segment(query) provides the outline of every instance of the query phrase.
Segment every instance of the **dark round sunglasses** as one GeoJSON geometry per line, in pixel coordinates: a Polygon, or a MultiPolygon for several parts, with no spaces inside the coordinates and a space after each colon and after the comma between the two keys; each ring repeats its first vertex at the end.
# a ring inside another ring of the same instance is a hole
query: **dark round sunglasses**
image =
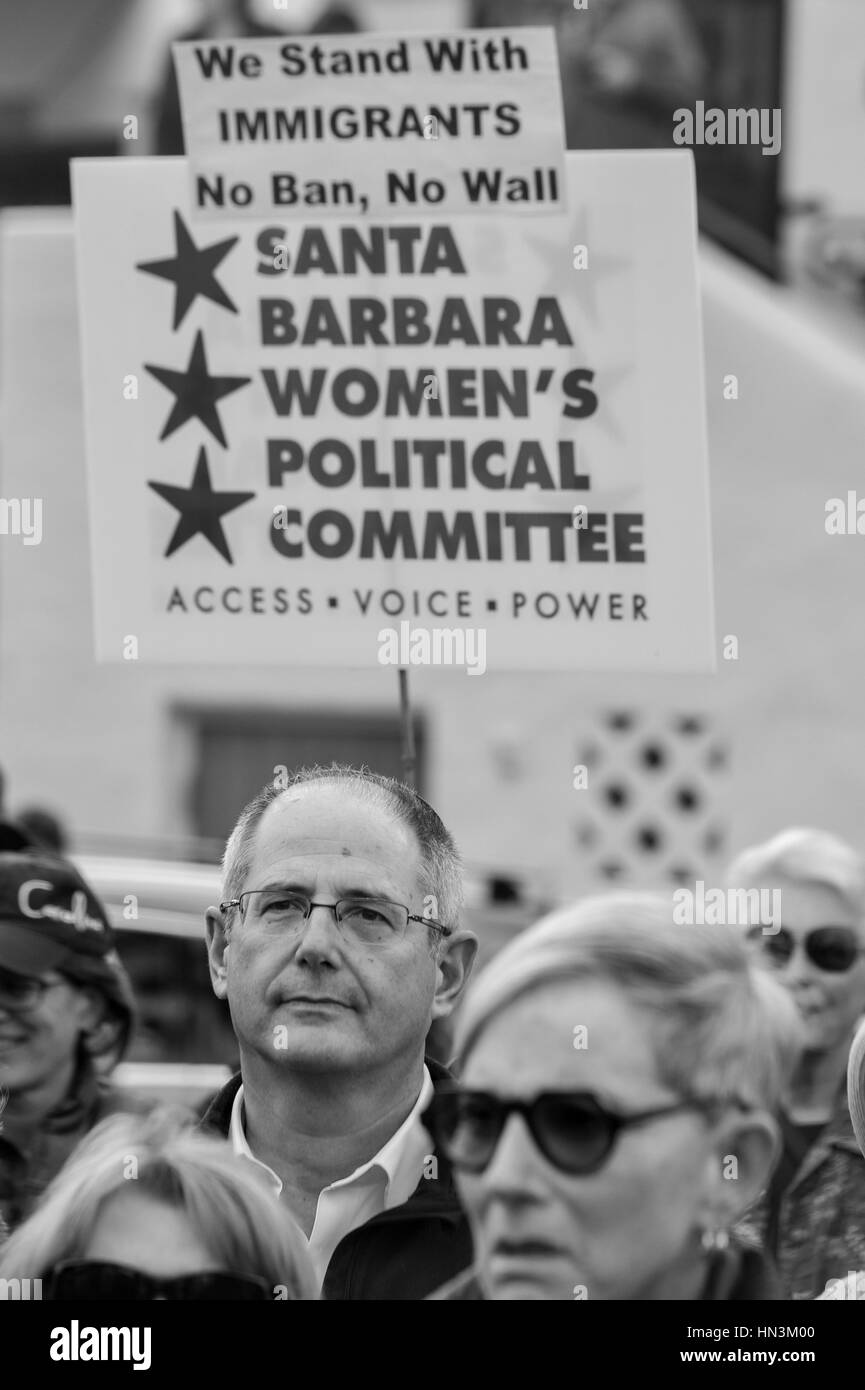
{"type": "Polygon", "coordinates": [[[624,1116],[608,1109],[590,1092],[544,1092],[529,1101],[507,1100],[491,1093],[454,1087],[438,1090],[422,1119],[439,1148],[456,1168],[481,1174],[491,1162],[510,1113],[521,1114],[539,1151],[554,1167],[570,1175],[588,1176],[598,1171],[608,1159],[622,1130],[689,1109],[703,1110],[710,1107],[698,1101],[684,1101],[624,1116]]]}
{"type": "Polygon", "coordinates": [[[160,1300],[177,1301],[258,1301],[273,1300],[272,1291],[265,1281],[254,1277],[220,1272],[206,1272],[159,1280],[136,1268],[102,1261],[81,1260],[61,1262],[46,1275],[46,1298],[55,1301],[149,1301],[160,1300]]]}
{"type": "MultiPolygon", "coordinates": [[[[854,928],[846,926],[821,926],[807,933],[801,939],[801,945],[808,959],[822,971],[833,973],[841,973],[850,970],[863,951],[854,928]]],[[[771,964],[779,968],[787,964],[796,952],[797,940],[788,929],[781,927],[776,932],[768,933],[757,926],[748,931],[748,940],[760,945],[762,952],[771,964]]]]}

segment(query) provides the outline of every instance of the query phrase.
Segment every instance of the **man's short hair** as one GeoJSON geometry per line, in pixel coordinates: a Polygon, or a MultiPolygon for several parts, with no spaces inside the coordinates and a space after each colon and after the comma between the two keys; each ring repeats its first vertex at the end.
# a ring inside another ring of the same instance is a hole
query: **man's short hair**
{"type": "Polygon", "coordinates": [[[661,1080],[684,1098],[723,1102],[743,1102],[773,1111],[786,1089],[799,1058],[803,1034],[795,1006],[784,988],[753,963],[740,934],[734,928],[674,924],[672,899],[659,894],[619,893],[592,897],[554,913],[514,939],[487,966],[468,993],[456,1026],[455,1047],[462,1064],[491,1020],[524,994],[570,982],[603,981],[622,991],[648,1018],[661,1080]]]}
{"type": "Polygon", "coordinates": [[[335,785],[357,799],[377,806],[413,832],[421,853],[421,887],[425,895],[434,899],[428,917],[452,929],[458,927],[463,901],[462,865],[454,840],[433,808],[409,786],[393,778],[344,764],[333,763],[329,766],[316,765],[298,770],[286,782],[269,782],[243,810],[227,842],[223,858],[223,901],[237,898],[243,889],[253,856],[256,830],[266,810],[288,791],[300,786],[335,785]]]}
{"type": "Polygon", "coordinates": [[[795,827],[783,831],[767,841],[744,850],[731,863],[726,875],[728,884],[734,888],[763,885],[770,888],[775,880],[784,879],[831,888],[845,903],[861,924],[865,924],[865,861],[849,844],[830,833],[810,828],[795,827]]]}

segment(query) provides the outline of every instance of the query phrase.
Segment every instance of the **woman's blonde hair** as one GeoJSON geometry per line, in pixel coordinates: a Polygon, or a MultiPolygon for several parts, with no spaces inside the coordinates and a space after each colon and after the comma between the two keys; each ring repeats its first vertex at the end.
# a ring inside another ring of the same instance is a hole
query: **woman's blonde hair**
{"type": "Polygon", "coordinates": [[[456,1027],[455,1046],[462,1065],[491,1020],[524,994],[570,981],[603,980],[622,990],[649,1018],[658,1072],[663,1081],[685,1098],[745,1103],[773,1112],[788,1086],[800,1054],[803,1028],[787,991],[752,963],[740,934],[734,927],[677,925],[673,918],[673,900],[659,894],[617,893],[589,898],[556,912],[518,936],[493,959],[470,989],[456,1027]]]}
{"type": "Polygon", "coordinates": [[[235,1156],[227,1143],[193,1131],[188,1116],[162,1107],[145,1116],[117,1115],[103,1121],[82,1141],[44,1193],[36,1210],[9,1239],[0,1253],[0,1279],[42,1279],[58,1262],[82,1257],[102,1204],[129,1188],[183,1211],[202,1242],[228,1272],[261,1278],[284,1298],[312,1300],[319,1295],[304,1235],[252,1166],[235,1156]]]}
{"type": "Polygon", "coordinates": [[[865,923],[865,859],[845,841],[829,833],[811,828],[791,827],[777,834],[771,839],[742,851],[730,864],[726,876],[728,884],[736,888],[762,884],[770,887],[775,879],[814,884],[830,888],[841,898],[861,924],[865,923]]]}

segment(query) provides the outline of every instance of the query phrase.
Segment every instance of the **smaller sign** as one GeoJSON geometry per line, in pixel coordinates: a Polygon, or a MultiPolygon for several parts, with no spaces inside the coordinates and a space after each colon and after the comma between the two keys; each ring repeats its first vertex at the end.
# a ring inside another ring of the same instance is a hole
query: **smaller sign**
{"type": "Polygon", "coordinates": [[[552,28],[468,30],[455,35],[360,35],[316,38],[194,41],[174,45],[187,154],[190,162],[192,208],[201,216],[351,217],[352,213],[393,219],[416,215],[551,213],[565,210],[564,131],[558,60],[552,28]]]}

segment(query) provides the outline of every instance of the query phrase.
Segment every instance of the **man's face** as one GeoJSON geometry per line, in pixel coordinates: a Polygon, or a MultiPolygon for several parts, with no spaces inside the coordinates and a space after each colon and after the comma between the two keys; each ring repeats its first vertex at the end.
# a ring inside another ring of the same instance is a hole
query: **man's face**
{"type": "Polygon", "coordinates": [[[15,1093],[35,1089],[54,1079],[70,1077],[74,1068],[80,1034],[93,1021],[94,1005],[88,994],[52,971],[42,977],[48,986],[36,1004],[25,1011],[13,1011],[5,1008],[0,997],[0,1084],[7,1089],[14,1100],[15,1093]]]}
{"type": "Polygon", "coordinates": [[[766,964],[790,993],[804,1022],[806,1033],[806,1052],[827,1052],[849,1041],[856,1022],[865,1009],[865,955],[860,955],[849,971],[831,972],[820,969],[804,951],[801,940],[816,928],[823,926],[846,926],[856,930],[860,947],[865,946],[862,927],[853,911],[839,894],[826,885],[798,882],[783,878],[774,880],[771,886],[780,890],[780,924],[795,939],[796,947],[790,959],[780,967],[772,965],[767,949],[774,937],[755,933],[751,944],[761,964],[766,964]]]}
{"type": "MultiPolygon", "coordinates": [[[[256,915],[253,899],[242,921],[239,910],[232,911],[227,949],[216,931],[211,942],[211,964],[228,966],[224,983],[242,1055],[249,1050],[294,1070],[362,1072],[420,1052],[431,1021],[440,969],[431,951],[428,927],[410,920],[404,937],[373,946],[345,938],[330,911],[317,908],[297,931],[278,931],[256,915]]],[[[376,806],[361,802],[341,788],[313,785],[290,789],[267,809],[256,831],[252,862],[242,891],[278,886],[301,892],[315,902],[330,903],[354,894],[372,895],[405,905],[420,917],[423,909],[420,848],[411,832],[376,806]]]]}

